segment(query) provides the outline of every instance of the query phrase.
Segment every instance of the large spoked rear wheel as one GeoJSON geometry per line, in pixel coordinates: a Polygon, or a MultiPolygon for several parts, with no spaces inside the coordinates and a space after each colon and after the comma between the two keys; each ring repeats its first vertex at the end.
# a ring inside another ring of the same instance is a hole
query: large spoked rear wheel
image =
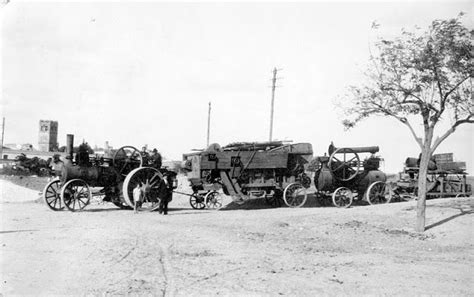
{"type": "Polygon", "coordinates": [[[352,204],[353,200],[353,195],[352,191],[347,188],[343,187],[341,187],[336,189],[332,195],[332,197],[333,205],[337,207],[343,207],[347,208],[348,207],[352,204]]]}
{"type": "Polygon", "coordinates": [[[80,179],[74,179],[69,181],[62,187],[61,192],[61,196],[62,202],[65,207],[71,211],[80,211],[84,209],[89,203],[92,196],[92,193],[87,183],[80,179]]]}
{"type": "Polygon", "coordinates": [[[126,176],[132,171],[137,168],[141,167],[143,164],[143,159],[141,154],[139,150],[134,147],[130,146],[124,146],[119,149],[114,155],[113,160],[113,166],[122,176],[126,176]]]}
{"type": "Polygon", "coordinates": [[[49,182],[45,187],[43,191],[43,197],[44,201],[48,207],[52,210],[56,211],[63,210],[64,206],[61,200],[60,190],[61,190],[60,180],[58,178],[49,182]]]}
{"type": "Polygon", "coordinates": [[[297,208],[298,208],[304,205],[307,199],[307,195],[306,188],[304,188],[302,184],[298,183],[292,183],[286,187],[283,193],[283,198],[285,203],[288,207],[297,208]]]}
{"type": "Polygon", "coordinates": [[[190,197],[190,204],[193,209],[204,209],[206,206],[205,201],[205,197],[202,195],[197,193],[193,193],[190,197]]]}
{"type": "Polygon", "coordinates": [[[212,191],[208,193],[207,193],[205,197],[205,200],[207,208],[216,210],[220,209],[223,205],[223,199],[222,194],[216,191],[212,191]]]}
{"type": "Polygon", "coordinates": [[[160,198],[160,193],[164,192],[163,187],[166,187],[161,172],[154,168],[150,167],[140,167],[142,168],[137,168],[131,171],[126,177],[123,184],[123,193],[125,202],[131,207],[135,209],[135,203],[141,201],[141,205],[137,205],[137,210],[144,211],[153,211],[159,208],[160,198]]]}
{"type": "Polygon", "coordinates": [[[368,203],[372,205],[389,203],[391,201],[392,197],[392,192],[390,187],[391,186],[386,183],[381,181],[376,181],[370,185],[366,192],[366,197],[365,197],[368,203]]]}

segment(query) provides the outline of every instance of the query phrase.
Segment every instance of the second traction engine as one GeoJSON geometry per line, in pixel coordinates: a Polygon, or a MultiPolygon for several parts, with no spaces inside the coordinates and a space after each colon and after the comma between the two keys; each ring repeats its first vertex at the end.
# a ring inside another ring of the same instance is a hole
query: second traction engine
{"type": "Polygon", "coordinates": [[[381,158],[375,155],[379,150],[379,146],[361,147],[351,147],[337,148],[331,143],[328,150],[328,155],[320,156],[315,158],[318,167],[315,173],[314,181],[320,201],[324,204],[325,196],[332,196],[333,204],[338,207],[346,207],[351,206],[354,196],[361,200],[365,200],[371,204],[389,202],[391,198],[390,188],[385,184],[387,178],[385,173],[379,170],[381,158]],[[370,154],[363,160],[360,159],[362,154],[370,154]]]}

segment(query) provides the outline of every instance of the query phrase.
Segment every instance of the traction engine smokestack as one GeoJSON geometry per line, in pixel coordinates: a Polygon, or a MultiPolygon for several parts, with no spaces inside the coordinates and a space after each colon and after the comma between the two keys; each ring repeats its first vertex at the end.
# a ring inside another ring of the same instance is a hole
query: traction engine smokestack
{"type": "Polygon", "coordinates": [[[66,149],[67,156],[66,158],[72,161],[73,159],[73,153],[74,135],[72,134],[67,134],[67,138],[66,149]]]}

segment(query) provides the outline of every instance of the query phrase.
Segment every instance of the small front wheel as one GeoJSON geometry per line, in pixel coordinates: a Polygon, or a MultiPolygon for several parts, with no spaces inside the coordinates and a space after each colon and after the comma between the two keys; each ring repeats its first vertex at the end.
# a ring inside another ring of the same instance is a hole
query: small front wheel
{"type": "Polygon", "coordinates": [[[343,207],[347,208],[348,207],[352,204],[353,200],[353,195],[352,191],[345,187],[341,187],[336,189],[332,195],[332,197],[333,205],[337,207],[343,207]]]}
{"type": "Polygon", "coordinates": [[[290,183],[285,189],[283,193],[283,197],[285,204],[289,207],[294,208],[298,208],[304,205],[307,199],[307,195],[306,188],[304,188],[302,184],[298,183],[290,183]]]}
{"type": "Polygon", "coordinates": [[[69,181],[62,187],[61,192],[61,196],[62,202],[65,207],[71,211],[80,211],[84,209],[89,203],[92,196],[92,193],[87,183],[80,179],[74,179],[69,181]]]}
{"type": "Polygon", "coordinates": [[[43,198],[47,206],[52,210],[56,211],[63,210],[64,206],[61,200],[60,190],[61,188],[60,181],[59,179],[55,179],[51,181],[45,186],[45,187],[43,191],[43,198]]]}

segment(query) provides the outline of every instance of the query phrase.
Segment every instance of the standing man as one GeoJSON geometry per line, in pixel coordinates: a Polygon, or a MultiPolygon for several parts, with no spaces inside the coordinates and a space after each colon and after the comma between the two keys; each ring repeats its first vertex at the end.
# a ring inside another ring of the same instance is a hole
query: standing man
{"type": "Polygon", "coordinates": [[[160,202],[158,212],[161,214],[167,215],[168,209],[168,203],[172,201],[172,196],[174,187],[173,186],[173,180],[176,179],[176,175],[173,171],[169,171],[166,169],[161,170],[161,171],[163,175],[163,180],[161,180],[161,183],[159,187],[160,194],[159,192],[160,202]]]}
{"type": "Polygon", "coordinates": [[[143,161],[143,165],[145,166],[149,165],[150,160],[150,156],[147,150],[147,146],[146,145],[142,147],[142,151],[140,153],[142,157],[143,161]]]}
{"type": "Polygon", "coordinates": [[[161,168],[162,164],[162,159],[161,155],[157,150],[155,147],[152,152],[151,159],[151,164],[154,168],[159,169],[161,168]]]}

